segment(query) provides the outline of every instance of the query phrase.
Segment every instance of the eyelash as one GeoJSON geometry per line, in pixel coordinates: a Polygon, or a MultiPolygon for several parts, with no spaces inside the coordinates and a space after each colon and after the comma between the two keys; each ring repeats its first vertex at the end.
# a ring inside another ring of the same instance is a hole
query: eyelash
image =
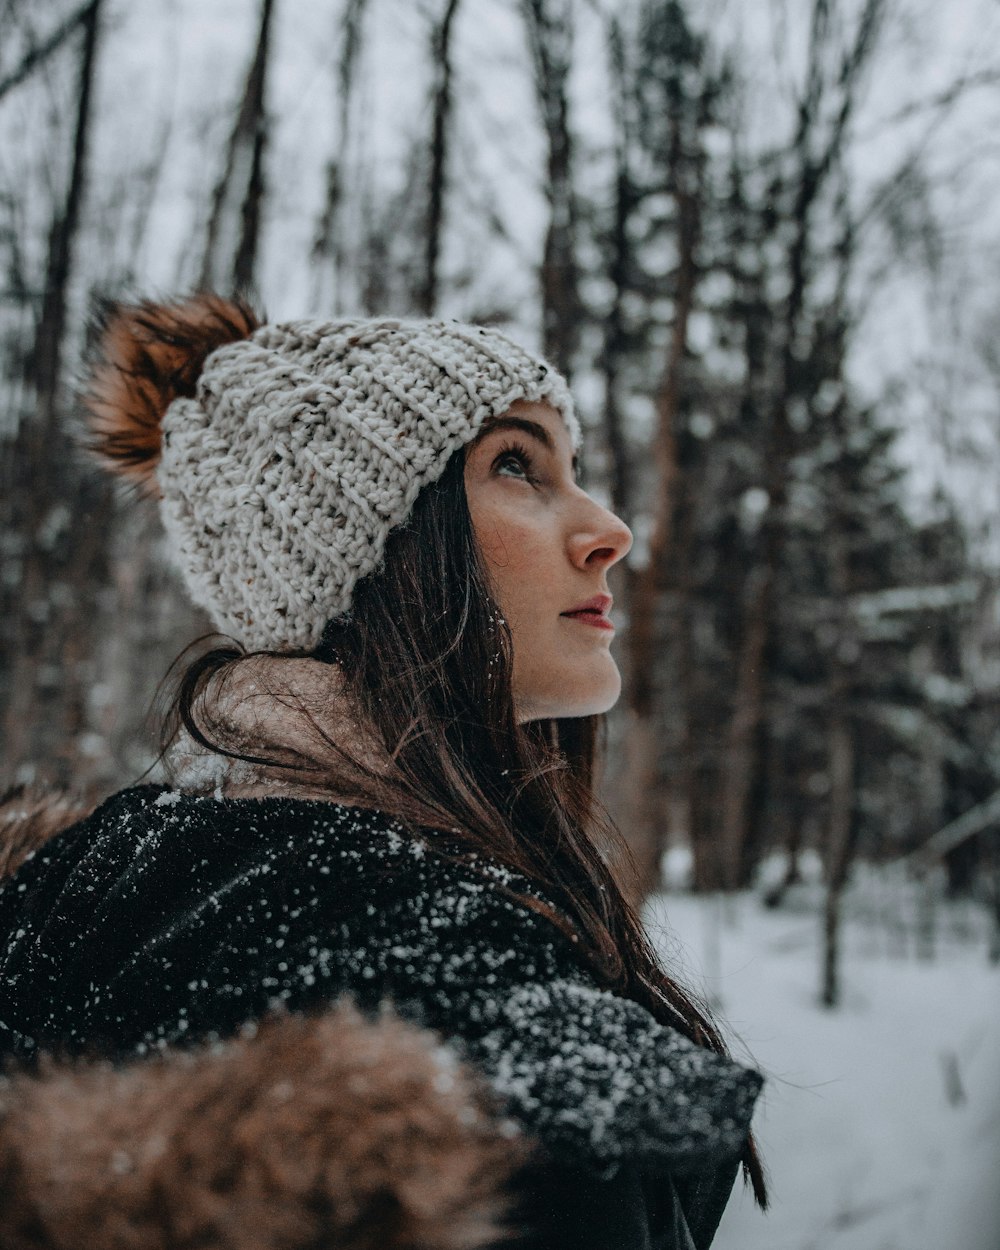
{"type": "Polygon", "coordinates": [[[531,483],[536,483],[538,479],[533,471],[533,460],[527,448],[521,443],[515,442],[507,445],[500,451],[494,461],[494,468],[498,467],[505,458],[513,458],[520,461],[525,474],[525,480],[531,483]]]}

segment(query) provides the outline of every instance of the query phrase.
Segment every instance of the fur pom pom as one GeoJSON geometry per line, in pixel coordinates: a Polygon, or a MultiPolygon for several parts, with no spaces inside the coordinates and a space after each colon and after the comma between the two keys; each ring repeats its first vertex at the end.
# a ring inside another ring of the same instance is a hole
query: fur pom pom
{"type": "Polygon", "coordinates": [[[206,357],[217,348],[246,338],[262,323],[263,317],[241,298],[229,299],[207,292],[163,303],[148,300],[133,304],[108,301],[98,311],[93,357],[82,401],[90,431],[89,449],[112,471],[130,479],[154,496],[158,494],[154,473],[160,456],[162,416],[174,398],[192,397],[206,357]]]}

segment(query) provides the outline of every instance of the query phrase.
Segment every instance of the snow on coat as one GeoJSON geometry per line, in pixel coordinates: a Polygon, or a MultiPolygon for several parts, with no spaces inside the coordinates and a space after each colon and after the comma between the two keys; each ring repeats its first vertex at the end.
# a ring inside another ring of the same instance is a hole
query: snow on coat
{"type": "Polygon", "coordinates": [[[546,1160],[590,1187],[640,1185],[660,1234],[652,1245],[703,1249],[711,1240],[731,1188],[762,1079],[759,1074],[697,1045],[652,1017],[641,1005],[599,988],[569,940],[542,916],[507,896],[505,888],[545,898],[533,884],[494,862],[479,859],[479,871],[447,862],[434,852],[432,831],[418,838],[386,814],[340,804],[283,797],[219,800],[146,785],[122,792],[33,854],[0,891],[0,1050],[29,1068],[38,1054],[107,1055],[121,1063],[237,1036],[246,1025],[276,1013],[322,1011],[346,994],[369,1020],[390,1008],[411,1024],[431,1031],[484,1080],[503,1111],[497,1125],[513,1123],[546,1160]]]}

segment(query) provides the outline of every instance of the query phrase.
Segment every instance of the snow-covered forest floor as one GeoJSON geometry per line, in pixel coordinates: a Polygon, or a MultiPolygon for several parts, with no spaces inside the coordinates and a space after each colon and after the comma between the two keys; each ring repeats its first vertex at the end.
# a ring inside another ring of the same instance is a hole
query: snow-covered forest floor
{"type": "MultiPolygon", "coordinates": [[[[778,911],[765,908],[755,890],[725,900],[669,889],[650,900],[644,914],[648,931],[674,971],[716,1003],[731,1032],[735,1057],[752,1060],[768,1079],[753,1125],[770,1173],[772,1210],[762,1215],[739,1180],[712,1250],[996,1250],[1000,1243],[1000,965],[989,963],[991,919],[983,905],[971,901],[935,902],[933,956],[920,952],[917,936],[919,895],[901,870],[863,867],[845,899],[841,1006],[830,1011],[818,1003],[821,950],[820,886],[815,882],[799,887],[778,911]]],[[[683,877],[683,863],[670,858],[668,880],[683,877]]]]}

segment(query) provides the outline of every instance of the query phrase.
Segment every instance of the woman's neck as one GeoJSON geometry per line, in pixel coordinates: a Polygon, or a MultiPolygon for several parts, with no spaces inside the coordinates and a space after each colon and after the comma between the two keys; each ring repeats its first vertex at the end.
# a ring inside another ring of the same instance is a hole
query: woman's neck
{"type": "Polygon", "coordinates": [[[394,801],[380,783],[393,778],[394,766],[374,727],[364,723],[348,694],[341,668],[309,659],[253,656],[211,680],[196,708],[197,720],[209,739],[235,753],[271,760],[265,764],[234,758],[199,745],[183,730],[166,755],[169,782],[188,792],[227,798],[297,797],[386,810],[430,826],[440,821],[440,814],[416,800],[394,801]]]}

